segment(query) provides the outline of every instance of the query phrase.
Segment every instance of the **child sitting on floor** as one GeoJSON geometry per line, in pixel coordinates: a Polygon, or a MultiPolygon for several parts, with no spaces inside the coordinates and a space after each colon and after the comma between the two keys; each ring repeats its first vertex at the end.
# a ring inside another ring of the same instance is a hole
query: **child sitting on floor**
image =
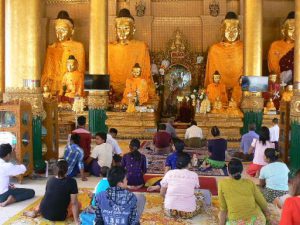
{"type": "Polygon", "coordinates": [[[96,218],[95,211],[96,204],[95,201],[95,196],[99,193],[103,191],[105,191],[110,187],[109,183],[107,179],[107,175],[109,168],[104,166],[105,167],[101,167],[101,169],[100,173],[102,177],[102,178],[96,186],[94,190],[94,192],[92,196],[92,200],[91,205],[84,210],[80,215],[80,217],[81,225],[86,225],[93,224],[94,219],[96,218]]]}
{"type": "Polygon", "coordinates": [[[122,166],[121,161],[122,163],[122,156],[118,155],[119,154],[114,154],[113,157],[112,163],[112,167],[117,166],[122,166]]]}
{"type": "Polygon", "coordinates": [[[123,224],[138,225],[141,216],[144,208],[145,202],[145,196],[140,194],[135,194],[126,190],[127,186],[126,171],[123,167],[112,167],[108,173],[108,181],[110,186],[107,190],[96,195],[96,218],[94,221],[94,225],[100,225],[123,224]]]}

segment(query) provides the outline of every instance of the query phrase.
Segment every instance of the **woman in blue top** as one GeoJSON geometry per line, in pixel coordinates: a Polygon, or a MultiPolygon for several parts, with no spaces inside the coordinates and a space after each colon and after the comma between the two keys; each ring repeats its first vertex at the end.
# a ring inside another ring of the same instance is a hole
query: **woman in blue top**
{"type": "Polygon", "coordinates": [[[262,192],[267,201],[267,202],[272,203],[275,199],[276,197],[280,197],[288,193],[288,175],[290,171],[289,170],[285,163],[279,162],[278,160],[279,156],[279,152],[273,148],[267,148],[265,151],[265,161],[269,164],[265,166],[261,169],[261,170],[259,178],[260,180],[260,185],[262,188],[262,192]]]}

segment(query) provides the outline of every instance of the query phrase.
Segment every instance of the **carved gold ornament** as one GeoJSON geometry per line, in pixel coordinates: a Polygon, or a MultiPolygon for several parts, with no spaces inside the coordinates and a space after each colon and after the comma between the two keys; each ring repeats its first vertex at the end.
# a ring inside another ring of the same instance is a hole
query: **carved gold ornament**
{"type": "Polygon", "coordinates": [[[43,118],[43,119],[46,118],[46,113],[43,108],[43,95],[41,89],[42,88],[37,87],[35,88],[6,88],[3,98],[4,103],[15,101],[23,101],[28,103],[31,104],[33,117],[37,117],[39,116],[43,118]]]}

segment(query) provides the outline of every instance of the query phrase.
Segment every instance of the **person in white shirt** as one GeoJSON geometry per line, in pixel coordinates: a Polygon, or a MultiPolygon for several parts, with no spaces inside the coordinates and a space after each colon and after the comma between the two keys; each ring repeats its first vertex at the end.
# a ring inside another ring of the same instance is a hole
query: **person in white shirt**
{"type": "Polygon", "coordinates": [[[87,161],[90,166],[90,173],[95,176],[100,176],[101,168],[101,167],[106,166],[110,168],[112,163],[113,151],[111,144],[107,143],[106,142],[107,138],[107,134],[105,133],[100,132],[95,135],[95,139],[96,145],[92,151],[90,156],[87,161]]]}
{"type": "Polygon", "coordinates": [[[15,165],[9,162],[11,160],[12,156],[12,146],[9,144],[1,144],[0,147],[0,207],[4,207],[13,203],[23,201],[34,197],[35,195],[35,191],[31,189],[17,188],[12,184],[10,184],[9,179],[10,181],[10,176],[15,176],[23,174],[26,172],[26,167],[23,165],[15,165]]]}
{"type": "Polygon", "coordinates": [[[116,139],[115,139],[117,135],[118,131],[118,130],[114,128],[110,128],[109,131],[108,135],[107,133],[107,138],[106,143],[108,143],[112,145],[113,150],[113,154],[118,154],[118,155],[122,154],[122,151],[116,139]]]}
{"type": "Polygon", "coordinates": [[[278,150],[279,135],[280,129],[278,125],[278,120],[277,118],[273,118],[273,121],[272,119],[273,126],[269,128],[270,136],[270,142],[274,143],[275,145],[275,149],[278,150]]]}
{"type": "Polygon", "coordinates": [[[197,122],[193,120],[191,122],[191,126],[186,130],[185,137],[185,142],[186,146],[194,148],[198,148],[203,147],[204,140],[203,139],[203,134],[202,129],[197,126],[197,122]]]}

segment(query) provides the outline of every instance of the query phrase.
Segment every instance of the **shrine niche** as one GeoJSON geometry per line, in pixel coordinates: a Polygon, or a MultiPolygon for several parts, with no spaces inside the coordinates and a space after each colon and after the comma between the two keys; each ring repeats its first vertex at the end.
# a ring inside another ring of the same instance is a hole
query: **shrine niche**
{"type": "Polygon", "coordinates": [[[152,53],[152,74],[157,87],[157,91],[161,99],[161,111],[163,117],[177,116],[181,102],[185,102],[189,105],[189,98],[185,98],[185,96],[189,96],[191,91],[195,88],[197,89],[202,79],[201,76],[201,68],[203,71],[202,58],[199,53],[192,51],[189,43],[180,29],[176,29],[173,34],[173,37],[167,42],[165,51],[157,52],[152,53]],[[181,99],[185,101],[180,101],[181,99]]]}

